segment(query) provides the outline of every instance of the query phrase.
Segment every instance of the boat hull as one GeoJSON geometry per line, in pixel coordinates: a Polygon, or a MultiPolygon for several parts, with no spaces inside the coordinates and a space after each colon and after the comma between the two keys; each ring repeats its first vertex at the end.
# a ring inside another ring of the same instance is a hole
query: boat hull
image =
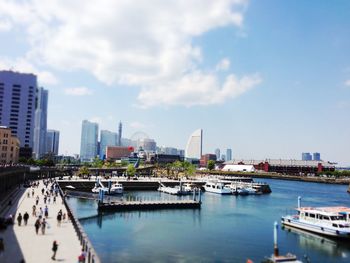
{"type": "Polygon", "coordinates": [[[311,232],[319,234],[336,238],[350,239],[350,230],[342,230],[335,228],[323,225],[318,225],[300,221],[297,217],[293,216],[285,216],[281,218],[281,223],[284,225],[305,230],[311,232]]]}
{"type": "Polygon", "coordinates": [[[207,187],[204,187],[205,191],[208,192],[218,194],[225,195],[229,195],[233,193],[230,190],[226,189],[215,189],[207,187]]]}

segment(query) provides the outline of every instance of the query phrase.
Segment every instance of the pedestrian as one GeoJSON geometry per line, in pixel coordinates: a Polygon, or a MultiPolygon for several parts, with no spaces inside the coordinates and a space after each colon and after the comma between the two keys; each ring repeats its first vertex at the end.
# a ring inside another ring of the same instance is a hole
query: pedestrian
{"type": "Polygon", "coordinates": [[[53,253],[53,257],[52,255],[51,259],[55,260],[56,254],[58,249],[58,245],[56,241],[54,241],[53,244],[52,249],[53,253]]]}
{"type": "Polygon", "coordinates": [[[39,196],[37,196],[36,199],[36,205],[38,205],[39,201],[39,196]]]}
{"type": "Polygon", "coordinates": [[[1,257],[4,252],[5,247],[4,244],[3,238],[0,238],[0,259],[1,257]]]}
{"type": "Polygon", "coordinates": [[[34,197],[35,191],[34,193],[34,189],[32,189],[32,197],[34,197]]]}
{"type": "Polygon", "coordinates": [[[83,248],[82,251],[78,258],[78,262],[80,263],[84,263],[86,258],[86,253],[83,248]]]}
{"type": "Polygon", "coordinates": [[[41,223],[41,230],[43,236],[45,233],[46,226],[47,222],[46,221],[44,217],[41,223]]]}
{"type": "Polygon", "coordinates": [[[46,218],[48,218],[48,208],[46,205],[45,208],[44,213],[46,218]]]}
{"type": "Polygon", "coordinates": [[[43,211],[41,207],[40,206],[39,213],[39,217],[43,217],[43,211]]]}
{"type": "Polygon", "coordinates": [[[63,213],[58,213],[57,218],[57,225],[60,227],[61,226],[62,214],[63,213]]]}
{"type": "Polygon", "coordinates": [[[22,216],[20,212],[17,218],[18,224],[20,226],[21,226],[22,218],[22,216]]]}
{"type": "Polygon", "coordinates": [[[29,215],[26,211],[25,214],[23,216],[24,223],[26,226],[29,218],[29,215]]]}
{"type": "Polygon", "coordinates": [[[41,224],[40,219],[38,218],[35,223],[35,229],[37,235],[41,224]]]}
{"type": "Polygon", "coordinates": [[[50,204],[51,200],[50,196],[49,195],[47,200],[48,204],[50,204]]]}
{"type": "Polygon", "coordinates": [[[36,207],[37,206],[33,205],[32,210],[32,216],[36,217],[36,207]]]}
{"type": "Polygon", "coordinates": [[[27,198],[30,198],[30,191],[28,191],[27,194],[27,198]]]}
{"type": "Polygon", "coordinates": [[[44,194],[45,189],[43,188],[41,190],[43,196],[44,194]]]}
{"type": "Polygon", "coordinates": [[[53,199],[53,203],[56,204],[56,196],[54,196],[53,199]]]}
{"type": "Polygon", "coordinates": [[[66,213],[64,213],[63,216],[63,220],[65,223],[66,217],[66,213]]]}

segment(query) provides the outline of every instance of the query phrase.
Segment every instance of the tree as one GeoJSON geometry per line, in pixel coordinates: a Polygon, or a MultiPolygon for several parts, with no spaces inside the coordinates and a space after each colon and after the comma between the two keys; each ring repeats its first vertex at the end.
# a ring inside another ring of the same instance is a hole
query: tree
{"type": "Polygon", "coordinates": [[[128,176],[131,177],[135,175],[136,173],[136,169],[133,164],[129,164],[127,167],[126,171],[128,176]]]}
{"type": "Polygon", "coordinates": [[[207,163],[207,169],[211,171],[212,170],[215,168],[215,161],[211,160],[210,159],[207,163]]]}
{"type": "Polygon", "coordinates": [[[92,166],[98,168],[102,168],[104,164],[104,163],[105,162],[97,157],[95,157],[92,163],[92,166]]]}
{"type": "Polygon", "coordinates": [[[87,166],[83,166],[79,168],[78,175],[80,176],[83,175],[81,176],[88,175],[89,174],[89,170],[87,166]]]}

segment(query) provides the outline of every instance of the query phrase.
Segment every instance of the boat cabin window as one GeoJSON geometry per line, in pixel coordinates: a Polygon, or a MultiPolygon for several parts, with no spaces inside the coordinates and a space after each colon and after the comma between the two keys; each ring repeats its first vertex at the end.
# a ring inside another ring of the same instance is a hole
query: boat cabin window
{"type": "Polygon", "coordinates": [[[331,220],[343,220],[343,217],[341,216],[331,216],[331,220]]]}
{"type": "Polygon", "coordinates": [[[332,225],[333,227],[337,227],[338,229],[338,225],[333,223],[332,225]]]}
{"type": "Polygon", "coordinates": [[[309,215],[311,218],[315,218],[316,217],[315,214],[310,213],[309,215]]]}

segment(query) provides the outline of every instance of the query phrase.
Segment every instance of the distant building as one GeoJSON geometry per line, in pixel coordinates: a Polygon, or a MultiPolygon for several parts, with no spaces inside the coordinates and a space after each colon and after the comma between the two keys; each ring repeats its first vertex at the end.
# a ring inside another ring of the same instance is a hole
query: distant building
{"type": "Polygon", "coordinates": [[[0,140],[1,144],[0,151],[0,163],[2,164],[17,163],[19,158],[19,153],[20,143],[17,137],[13,135],[12,134],[11,129],[4,126],[0,126],[0,140]]]}
{"type": "Polygon", "coordinates": [[[191,134],[188,140],[185,151],[185,158],[188,159],[200,159],[202,155],[202,149],[203,137],[203,133],[202,129],[198,129],[191,134]]]}
{"type": "Polygon", "coordinates": [[[215,148],[216,159],[219,160],[220,160],[220,150],[218,147],[216,150],[215,148]]]}
{"type": "Polygon", "coordinates": [[[183,161],[183,159],[182,157],[178,155],[164,154],[155,154],[154,159],[149,160],[153,163],[164,164],[168,163],[172,163],[176,161],[183,161]]]}
{"type": "Polygon", "coordinates": [[[59,137],[60,135],[59,131],[55,130],[47,130],[46,137],[46,153],[50,155],[52,154],[56,156],[58,155],[59,147],[59,137]]]}
{"type": "Polygon", "coordinates": [[[100,159],[105,159],[106,157],[106,147],[109,146],[117,146],[118,144],[119,139],[118,134],[107,130],[101,130],[100,135],[100,149],[99,153],[100,159]]]}
{"type": "Polygon", "coordinates": [[[0,71],[0,125],[6,126],[10,128],[12,132],[12,134],[18,138],[20,142],[21,152],[26,154],[30,153],[29,156],[30,158],[33,147],[34,126],[37,86],[37,77],[32,74],[27,74],[10,71],[0,71]]]}
{"type": "Polygon", "coordinates": [[[206,167],[208,163],[209,159],[210,160],[216,161],[217,160],[216,155],[217,154],[205,154],[204,156],[203,154],[200,160],[200,166],[202,167],[206,167]]]}
{"type": "Polygon", "coordinates": [[[85,120],[83,120],[82,125],[81,142],[80,153],[80,157],[81,161],[85,162],[86,161],[88,162],[93,160],[97,155],[98,133],[98,124],[85,120]]]}
{"type": "Polygon", "coordinates": [[[47,119],[48,97],[48,90],[42,89],[44,88],[40,88],[38,89],[37,98],[37,106],[35,112],[35,122],[34,131],[33,150],[36,159],[40,159],[46,152],[46,147],[47,119]]]}
{"type": "Polygon", "coordinates": [[[157,150],[159,154],[173,155],[177,155],[178,154],[178,150],[175,148],[171,147],[167,147],[161,146],[163,147],[159,147],[157,150]]]}
{"type": "Polygon", "coordinates": [[[224,154],[221,155],[221,160],[226,161],[226,155],[224,154]]]}
{"type": "Polygon", "coordinates": [[[240,172],[255,172],[256,169],[255,169],[253,165],[235,164],[226,164],[222,169],[222,171],[240,172]]]}
{"type": "Polygon", "coordinates": [[[143,138],[138,140],[138,148],[140,148],[140,147],[146,152],[156,152],[156,143],[153,139],[143,138]]]}
{"type": "Polygon", "coordinates": [[[122,124],[123,123],[119,122],[118,131],[118,137],[117,144],[118,146],[122,146],[122,124]]]}
{"type": "Polygon", "coordinates": [[[181,156],[179,157],[184,157],[185,155],[185,150],[181,149],[178,149],[177,155],[181,156]]]}
{"type": "Polygon", "coordinates": [[[232,149],[227,149],[226,152],[226,161],[228,161],[232,160],[232,149]]]}
{"type": "Polygon", "coordinates": [[[315,174],[320,173],[326,171],[334,171],[336,166],[332,163],[323,161],[317,161],[309,160],[311,161],[293,160],[274,159],[256,160],[247,160],[239,159],[237,160],[233,160],[225,162],[225,165],[253,165],[256,170],[267,172],[274,172],[284,174],[300,175],[305,174],[315,174]]]}
{"type": "Polygon", "coordinates": [[[312,155],[308,152],[303,152],[302,155],[302,160],[304,161],[308,161],[312,160],[312,155]]]}
{"type": "Polygon", "coordinates": [[[124,158],[129,157],[130,155],[134,150],[134,148],[132,147],[114,146],[107,146],[106,149],[106,159],[110,161],[113,161],[124,158]]]}
{"type": "Polygon", "coordinates": [[[320,161],[321,160],[320,153],[316,152],[314,152],[313,155],[313,160],[316,161],[320,161]]]}

